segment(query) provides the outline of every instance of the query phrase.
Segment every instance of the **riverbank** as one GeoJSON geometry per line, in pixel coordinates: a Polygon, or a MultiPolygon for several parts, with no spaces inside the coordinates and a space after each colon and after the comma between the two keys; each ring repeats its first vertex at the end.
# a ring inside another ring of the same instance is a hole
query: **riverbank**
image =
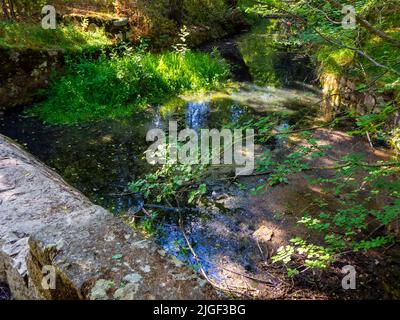
{"type": "Polygon", "coordinates": [[[111,54],[120,54],[127,48],[139,48],[142,52],[150,50],[152,52],[171,51],[182,42],[185,48],[195,48],[206,42],[212,41],[238,33],[250,27],[244,15],[239,9],[229,10],[223,1],[207,2],[195,7],[193,1],[185,1],[180,21],[167,14],[168,10],[161,10],[162,4],[149,3],[145,0],[135,4],[106,2],[100,4],[93,1],[75,4],[55,3],[57,16],[57,27],[53,29],[45,29],[41,27],[40,3],[35,1],[24,8],[18,7],[18,22],[11,20],[0,21],[0,62],[3,71],[0,77],[0,110],[42,101],[55,92],[48,92],[49,85],[57,81],[64,72],[68,72],[71,66],[84,60],[96,60],[100,55],[110,58],[111,54]],[[211,15],[204,14],[211,11],[215,12],[211,15]],[[185,34],[182,39],[183,29],[185,34]]]}

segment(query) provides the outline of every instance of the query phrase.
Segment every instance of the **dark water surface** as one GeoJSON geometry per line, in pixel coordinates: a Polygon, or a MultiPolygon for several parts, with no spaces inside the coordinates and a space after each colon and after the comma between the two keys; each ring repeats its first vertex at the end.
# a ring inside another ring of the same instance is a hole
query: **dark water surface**
{"type": "Polygon", "coordinates": [[[188,127],[199,130],[201,128],[221,128],[225,125],[250,119],[253,115],[252,111],[248,108],[238,106],[234,101],[227,99],[220,99],[216,102],[208,100],[191,102],[172,112],[162,115],[156,106],[146,112],[142,111],[123,119],[108,120],[68,126],[56,126],[44,125],[38,118],[27,116],[23,108],[17,108],[5,113],[0,118],[0,132],[22,144],[26,149],[60,174],[67,181],[94,201],[116,212],[129,208],[132,204],[130,198],[117,196],[125,192],[128,184],[152,169],[142,156],[151,143],[146,141],[146,134],[148,130],[155,128],[168,129],[168,120],[177,120],[180,127],[188,127]]]}

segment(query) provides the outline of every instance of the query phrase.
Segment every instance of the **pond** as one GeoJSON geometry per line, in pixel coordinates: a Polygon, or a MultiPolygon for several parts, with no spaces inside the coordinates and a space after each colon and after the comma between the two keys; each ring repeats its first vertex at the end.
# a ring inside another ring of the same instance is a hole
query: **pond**
{"type": "MultiPolygon", "coordinates": [[[[30,152],[56,171],[69,183],[81,191],[94,202],[117,214],[125,212],[135,204],[135,197],[129,194],[127,185],[153,169],[146,161],[143,154],[150,145],[145,139],[147,131],[153,128],[167,128],[169,120],[177,120],[180,127],[220,129],[227,125],[239,124],[251,119],[274,113],[282,113],[283,123],[290,123],[310,113],[318,101],[318,96],[311,90],[306,90],[310,83],[310,68],[305,59],[275,48],[272,44],[273,37],[259,36],[265,29],[257,29],[253,32],[228,41],[238,46],[253,78],[254,83],[233,83],[221,91],[180,97],[160,106],[153,106],[122,119],[113,119],[68,126],[52,126],[43,124],[39,119],[25,115],[26,108],[16,108],[1,115],[0,132],[19,142],[30,152]],[[250,51],[257,55],[249,56],[250,51]]],[[[215,209],[202,216],[191,215],[185,218],[185,230],[196,252],[202,259],[203,266],[208,274],[217,281],[229,281],[229,276],[221,272],[221,266],[229,265],[236,270],[247,272],[255,272],[260,253],[258,245],[251,236],[257,229],[256,223],[252,219],[251,213],[243,209],[239,201],[247,201],[244,192],[217,179],[208,181],[210,201],[216,200],[215,209]]],[[[165,217],[158,225],[156,239],[167,253],[171,253],[180,259],[189,262],[196,268],[196,262],[186,248],[184,237],[174,217],[165,217]]]]}
{"type": "Polygon", "coordinates": [[[26,108],[16,108],[1,115],[0,132],[17,141],[33,154],[60,174],[70,183],[94,201],[116,212],[127,208],[131,204],[116,196],[120,193],[125,193],[128,183],[138,178],[150,169],[142,155],[151,144],[145,141],[147,131],[154,128],[167,128],[169,120],[177,120],[179,127],[220,129],[227,125],[244,122],[264,114],[281,112],[289,119],[300,117],[307,103],[313,100],[308,94],[301,99],[296,91],[263,88],[245,83],[240,89],[230,91],[212,93],[201,96],[186,97],[175,99],[169,104],[151,108],[145,112],[141,111],[122,119],[112,119],[69,126],[45,125],[37,118],[25,115],[26,108]]]}

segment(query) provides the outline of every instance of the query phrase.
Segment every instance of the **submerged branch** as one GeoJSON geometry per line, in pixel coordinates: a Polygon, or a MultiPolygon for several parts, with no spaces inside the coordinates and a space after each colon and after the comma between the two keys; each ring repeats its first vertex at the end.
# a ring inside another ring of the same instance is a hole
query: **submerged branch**
{"type": "Polygon", "coordinates": [[[161,210],[167,212],[181,213],[184,212],[192,212],[199,213],[201,209],[185,207],[183,208],[170,207],[166,206],[151,204],[145,204],[144,206],[145,208],[161,210]]]}
{"type": "MultiPolygon", "coordinates": [[[[208,276],[203,267],[199,257],[193,248],[184,230],[183,225],[181,219],[179,221],[179,225],[183,236],[187,245],[199,267],[200,272],[206,280],[208,282],[214,287],[219,290],[226,292],[231,293],[231,287],[227,286],[226,288],[220,285],[208,277],[208,276]]],[[[250,289],[246,287],[234,287],[235,291],[236,289],[236,294],[238,294],[243,295],[243,291],[247,291],[250,289]]],[[[254,288],[253,290],[250,291],[254,291],[254,288]]]]}

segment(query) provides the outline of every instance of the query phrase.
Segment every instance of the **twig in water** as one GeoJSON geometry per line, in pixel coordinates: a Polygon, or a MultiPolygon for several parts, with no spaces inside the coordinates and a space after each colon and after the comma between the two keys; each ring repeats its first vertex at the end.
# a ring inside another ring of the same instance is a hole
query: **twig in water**
{"type": "Polygon", "coordinates": [[[369,143],[371,148],[374,149],[375,149],[372,143],[369,132],[367,130],[366,133],[367,139],[369,143]]]}
{"type": "Polygon", "coordinates": [[[142,208],[142,210],[146,216],[151,217],[151,214],[144,208],[142,208]]]}
{"type": "Polygon", "coordinates": [[[268,257],[268,253],[267,251],[267,256],[265,256],[263,251],[260,245],[258,240],[256,240],[256,243],[261,254],[262,259],[266,262],[267,266],[268,264],[268,260],[267,262],[268,257]]]}
{"type": "Polygon", "coordinates": [[[144,206],[145,208],[156,209],[168,212],[174,212],[178,213],[185,212],[192,212],[199,213],[200,211],[199,209],[193,208],[184,207],[184,208],[169,207],[160,205],[150,204],[145,204],[144,206]]]}
{"type": "Polygon", "coordinates": [[[138,195],[141,193],[135,192],[128,192],[124,193],[112,193],[108,194],[108,196],[113,197],[120,197],[132,195],[138,195]]]}
{"type": "MultiPolygon", "coordinates": [[[[179,219],[179,224],[181,231],[188,246],[188,247],[199,266],[199,269],[204,278],[214,287],[224,292],[229,291],[227,292],[232,293],[230,288],[226,288],[221,286],[209,278],[204,269],[201,263],[200,259],[194,250],[184,230],[181,219],[179,219]]],[[[237,294],[243,294],[243,290],[247,290],[247,288],[239,287],[234,287],[236,291],[237,294]]]]}

